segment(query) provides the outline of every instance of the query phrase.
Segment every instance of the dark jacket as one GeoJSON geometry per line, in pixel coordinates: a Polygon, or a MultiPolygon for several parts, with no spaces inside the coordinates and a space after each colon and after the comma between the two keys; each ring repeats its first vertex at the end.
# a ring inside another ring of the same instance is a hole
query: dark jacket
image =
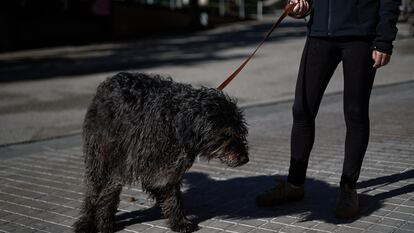
{"type": "Polygon", "coordinates": [[[312,11],[310,20],[308,24],[308,32],[310,36],[319,37],[357,36],[372,36],[374,39],[373,48],[381,52],[391,54],[393,46],[392,43],[395,39],[397,31],[396,24],[398,19],[400,0],[309,0],[312,6],[312,11]]]}

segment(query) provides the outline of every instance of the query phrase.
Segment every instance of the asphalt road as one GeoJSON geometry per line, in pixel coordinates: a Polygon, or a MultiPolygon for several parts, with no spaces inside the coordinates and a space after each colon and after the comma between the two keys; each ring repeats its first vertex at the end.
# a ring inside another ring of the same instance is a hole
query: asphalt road
{"type": "MultiPolygon", "coordinates": [[[[0,54],[0,145],[37,140],[71,134],[79,132],[86,108],[98,84],[107,77],[120,71],[135,71],[170,75],[177,81],[206,86],[215,87],[231,73],[254,48],[270,27],[275,17],[266,17],[263,21],[234,24],[207,31],[183,35],[173,35],[162,38],[153,38],[127,43],[110,43],[71,47],[72,46],[0,54]]],[[[292,98],[300,56],[304,42],[306,30],[302,21],[286,20],[274,34],[271,40],[266,43],[251,62],[239,76],[225,91],[239,100],[240,105],[254,105],[260,103],[292,98]]],[[[414,39],[406,36],[406,26],[401,24],[398,38],[395,44],[395,51],[391,63],[378,71],[375,86],[414,80],[414,39]]],[[[337,92],[342,90],[342,68],[338,68],[326,92],[337,92]]]]}

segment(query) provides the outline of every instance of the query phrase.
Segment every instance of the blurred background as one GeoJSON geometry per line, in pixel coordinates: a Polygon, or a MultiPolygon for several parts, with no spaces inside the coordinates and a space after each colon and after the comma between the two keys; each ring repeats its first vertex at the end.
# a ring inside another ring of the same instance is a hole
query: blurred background
{"type": "MultiPolygon", "coordinates": [[[[86,109],[99,83],[109,76],[121,71],[156,73],[172,76],[174,80],[200,86],[217,87],[249,55],[278,17],[286,1],[282,0],[0,0],[0,145],[28,142],[79,133],[86,109]]],[[[292,98],[301,54],[306,36],[306,21],[287,18],[240,75],[225,91],[230,95],[237,98],[241,106],[254,105],[292,98]]],[[[391,64],[379,70],[375,85],[382,85],[414,81],[413,0],[403,0],[401,7],[402,12],[398,26],[399,31],[391,64]]],[[[342,71],[339,67],[327,90],[328,94],[342,91],[342,71]]]]}
{"type": "Polygon", "coordinates": [[[1,27],[3,34],[0,40],[0,50],[5,51],[66,44],[80,44],[90,42],[97,42],[137,38],[149,35],[182,32],[213,27],[221,24],[260,17],[264,10],[269,11],[281,6],[281,1],[273,0],[267,0],[264,7],[263,0],[123,0],[3,0],[0,7],[1,11],[1,27]]]}

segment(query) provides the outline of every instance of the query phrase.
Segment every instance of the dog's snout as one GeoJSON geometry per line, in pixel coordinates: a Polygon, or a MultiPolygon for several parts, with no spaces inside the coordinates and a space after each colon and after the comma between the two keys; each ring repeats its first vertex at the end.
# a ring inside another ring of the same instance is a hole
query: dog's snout
{"type": "Polygon", "coordinates": [[[240,165],[243,165],[249,162],[249,158],[246,156],[242,156],[240,159],[240,165]]]}

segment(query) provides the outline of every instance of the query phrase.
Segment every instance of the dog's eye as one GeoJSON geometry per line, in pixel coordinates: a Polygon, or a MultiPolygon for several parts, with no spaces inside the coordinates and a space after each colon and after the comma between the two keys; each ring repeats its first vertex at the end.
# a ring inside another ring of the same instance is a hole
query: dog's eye
{"type": "Polygon", "coordinates": [[[232,138],[232,135],[228,133],[224,133],[223,135],[223,139],[226,140],[230,140],[228,139],[232,138]]]}

